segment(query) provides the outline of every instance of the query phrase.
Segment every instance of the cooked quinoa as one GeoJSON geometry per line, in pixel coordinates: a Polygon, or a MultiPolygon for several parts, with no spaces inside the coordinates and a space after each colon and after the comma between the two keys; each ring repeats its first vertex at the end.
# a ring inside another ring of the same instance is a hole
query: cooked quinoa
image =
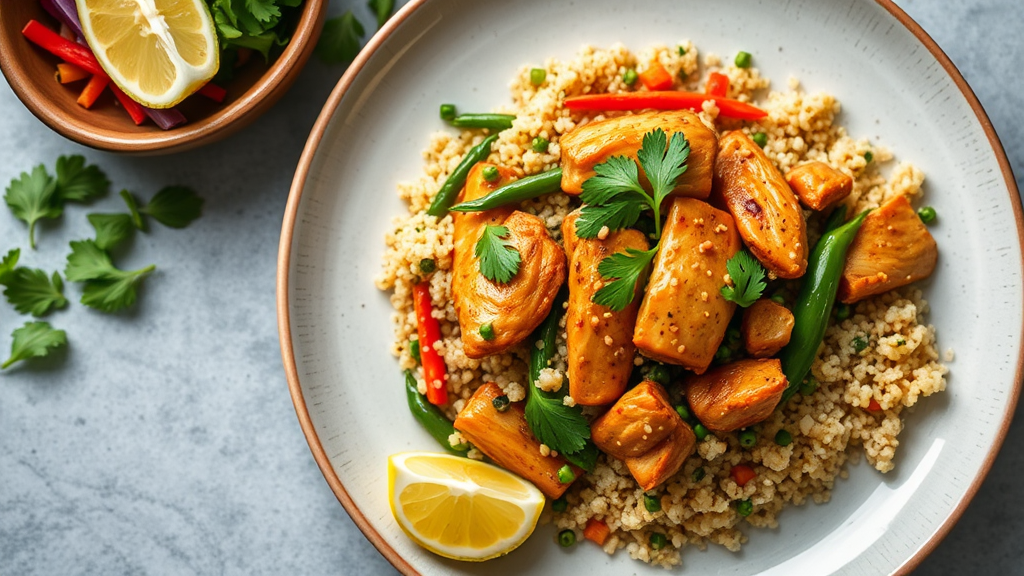
{"type": "MultiPolygon", "coordinates": [[[[740,526],[774,527],[785,503],[827,502],[836,477],[843,477],[846,461],[861,454],[881,473],[892,469],[902,427],[901,413],[921,398],[944,390],[946,368],[941,362],[933,327],[923,322],[929,308],[920,291],[911,286],[858,302],[847,319],[829,326],[811,373],[820,385],[812,393],[795,395],[785,407],[755,427],[758,440],[753,447],[741,447],[737,433],[707,436],[677,474],[653,492],[661,502],[660,512],[647,512],[643,492],[621,461],[602,454],[595,471],[577,480],[566,494],[568,510],[545,516],[560,529],[574,529],[579,537],[589,518],[601,519],[613,530],[603,547],[608,554],[624,547],[631,557],[667,567],[679,564],[681,548],[690,543],[704,549],[709,541],[736,551],[747,538],[740,526]],[[757,477],[740,488],[729,472],[740,463],[753,467],[757,477]],[[669,545],[655,551],[648,542],[652,533],[665,534],[669,545]],[[746,518],[736,512],[737,501],[751,502],[754,511],[746,518]],[[782,447],[773,440],[781,429],[792,435],[792,442],[782,447]]],[[[856,212],[903,193],[913,200],[920,195],[924,174],[910,163],[895,163],[890,151],[865,139],[855,139],[835,122],[841,103],[831,94],[805,92],[797,79],[789,79],[784,91],[770,91],[769,81],[754,68],[740,69],[711,54],[700,57],[694,44],[686,41],[674,46],[656,46],[634,54],[618,43],[606,49],[584,47],[572,61],[546,60],[546,79],[539,88],[530,82],[530,66],[524,66],[511,83],[511,104],[497,111],[516,114],[512,128],[501,132],[488,161],[509,167],[520,177],[555,168],[560,159],[559,138],[578,125],[605,117],[572,115],[560,105],[565,96],[631,90],[621,79],[627,69],[645,70],[646,63],[658,60],[676,79],[676,88],[702,92],[707,73],[717,70],[730,78],[728,97],[757,104],[769,113],[766,119],[752,123],[719,118],[714,102],[707,102],[698,116],[715,131],[739,128],[751,135],[762,131],[768,138],[764,150],[782,172],[805,161],[823,161],[854,178],[853,192],[845,202],[856,212]],[[546,153],[533,152],[531,142],[537,135],[551,141],[546,153]]],[[[424,174],[416,181],[399,184],[399,196],[408,202],[409,213],[395,218],[385,237],[387,248],[376,286],[391,293],[395,339],[391,349],[403,369],[418,370],[421,392],[425,391],[421,370],[410,354],[410,342],[417,337],[411,287],[423,279],[419,262],[432,259],[437,270],[429,276],[434,312],[442,331],[441,351],[449,370],[447,416],[453,420],[475,389],[486,381],[498,384],[513,402],[525,398],[529,341],[506,353],[477,360],[464,355],[451,289],[453,226],[450,215],[440,219],[423,214],[436,192],[469,148],[485,138],[486,130],[448,131],[434,133],[424,154],[424,174]]],[[[524,210],[540,217],[555,240],[561,242],[560,223],[578,201],[563,194],[553,194],[525,203],[524,210]]],[[[537,384],[545,390],[557,389],[566,370],[564,331],[554,360],[537,384]]],[[[811,223],[811,242],[817,236],[811,223]]],[[[951,349],[942,358],[952,360],[951,349]]]]}

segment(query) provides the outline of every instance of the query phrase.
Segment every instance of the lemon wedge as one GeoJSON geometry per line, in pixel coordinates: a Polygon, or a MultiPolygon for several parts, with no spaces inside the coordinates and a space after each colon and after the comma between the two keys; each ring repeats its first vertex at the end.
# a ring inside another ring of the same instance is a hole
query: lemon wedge
{"type": "Polygon", "coordinates": [[[134,100],[150,108],[171,108],[197,90],[217,73],[219,62],[218,42],[212,18],[204,0],[76,0],[85,38],[102,67],[119,87],[134,100]]]}
{"type": "Polygon", "coordinates": [[[509,472],[492,465],[470,459],[439,453],[411,452],[392,455],[388,461],[389,501],[394,517],[409,537],[425,548],[439,555],[458,560],[481,561],[503,555],[517,548],[534,530],[544,505],[545,497],[534,485],[509,472]]]}

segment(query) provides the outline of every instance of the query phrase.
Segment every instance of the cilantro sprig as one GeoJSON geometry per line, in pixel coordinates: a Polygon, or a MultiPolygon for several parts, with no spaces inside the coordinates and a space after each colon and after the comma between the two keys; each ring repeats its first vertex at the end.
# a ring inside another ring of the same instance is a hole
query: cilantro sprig
{"type": "Polygon", "coordinates": [[[720,291],[725,299],[734,302],[743,308],[748,307],[759,299],[766,287],[764,280],[766,273],[760,262],[746,251],[741,250],[728,260],[726,266],[733,286],[723,286],[720,291]]]}
{"type": "Polygon", "coordinates": [[[297,8],[303,0],[206,0],[216,25],[221,51],[221,73],[217,74],[220,79],[226,79],[222,74],[230,75],[238,56],[237,49],[248,49],[260,52],[264,59],[269,61],[271,52],[287,44],[290,40],[297,8]]]}
{"type": "Polygon", "coordinates": [[[510,233],[508,227],[488,225],[484,229],[480,238],[475,245],[474,254],[479,260],[479,267],[482,274],[489,280],[500,283],[508,283],[517,274],[521,261],[521,255],[509,238],[510,233]]]}
{"type": "Polygon", "coordinates": [[[599,264],[598,271],[607,282],[592,297],[593,302],[619,312],[632,302],[636,288],[643,279],[650,263],[660,247],[661,233],[661,204],[674,188],[679,177],[685,174],[691,146],[683,133],[675,132],[670,139],[660,127],[644,135],[637,159],[650,185],[650,191],[642,185],[636,161],[624,156],[615,156],[594,167],[596,175],[583,182],[581,200],[585,203],[576,224],[576,234],[583,239],[599,237],[604,229],[609,232],[634,226],[644,211],[652,211],[657,244],[649,250],[630,249],[607,257],[599,264]]]}
{"type": "Polygon", "coordinates": [[[0,369],[5,369],[17,362],[33,358],[47,356],[52,350],[67,345],[66,331],[54,329],[48,322],[37,321],[28,323],[13,332],[13,339],[10,357],[1,365],[0,369]]]}
{"type": "Polygon", "coordinates": [[[173,228],[184,228],[201,215],[203,200],[190,188],[183,186],[168,186],[157,192],[148,204],[141,204],[128,190],[122,190],[120,194],[129,208],[131,219],[137,229],[146,231],[147,227],[144,215],[148,215],[164,225],[173,228]]]}
{"type": "Polygon", "coordinates": [[[133,305],[137,297],[136,286],[156,269],[155,265],[132,271],[119,270],[112,262],[108,253],[102,249],[92,240],[83,240],[70,242],[72,250],[67,259],[65,275],[69,281],[84,283],[81,302],[86,305],[108,313],[117,311],[133,305]]]}

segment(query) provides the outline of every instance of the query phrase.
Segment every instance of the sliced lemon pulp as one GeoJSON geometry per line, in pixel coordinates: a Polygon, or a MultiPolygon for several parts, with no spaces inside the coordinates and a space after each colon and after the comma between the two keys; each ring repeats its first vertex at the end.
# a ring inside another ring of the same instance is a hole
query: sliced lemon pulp
{"type": "Polygon", "coordinates": [[[413,452],[392,455],[388,461],[389,500],[394,517],[409,537],[428,550],[445,557],[461,560],[480,561],[496,557],[514,550],[533,532],[545,502],[544,496],[534,485],[503,469],[482,462],[440,453],[413,452]]]}
{"type": "Polygon", "coordinates": [[[139,103],[152,108],[170,108],[197,90],[217,73],[219,62],[218,44],[212,18],[204,0],[76,0],[85,38],[104,70],[123,91],[139,103]]]}

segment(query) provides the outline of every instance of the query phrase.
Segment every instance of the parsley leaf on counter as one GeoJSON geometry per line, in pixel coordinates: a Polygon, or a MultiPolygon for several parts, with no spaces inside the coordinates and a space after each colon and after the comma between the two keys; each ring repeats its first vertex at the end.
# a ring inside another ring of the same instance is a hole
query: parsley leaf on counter
{"type": "Polygon", "coordinates": [[[150,200],[149,204],[138,208],[139,212],[149,215],[165,226],[178,229],[187,227],[191,222],[199,217],[202,211],[203,199],[196,194],[192,189],[182,186],[169,186],[162,189],[150,200]]]}
{"type": "Polygon", "coordinates": [[[380,29],[386,22],[391,15],[394,9],[394,0],[369,0],[368,6],[375,15],[377,20],[377,28],[380,29]]]}
{"type": "Polygon", "coordinates": [[[96,232],[95,244],[102,250],[108,250],[124,241],[130,236],[134,229],[133,216],[121,213],[111,214],[94,213],[86,215],[96,232]]]}
{"type": "Polygon", "coordinates": [[[474,254],[479,260],[479,268],[484,277],[493,282],[508,283],[518,272],[521,261],[521,255],[508,238],[510,230],[504,226],[497,226],[487,225],[475,246],[474,254]]]}
{"type": "Polygon", "coordinates": [[[59,156],[56,165],[57,196],[61,202],[68,201],[87,202],[106,194],[109,190],[110,182],[104,173],[95,165],[86,165],[84,156],[79,155],[59,156]]]}
{"type": "Polygon", "coordinates": [[[67,306],[67,301],[63,294],[63,283],[59,274],[55,272],[51,278],[42,270],[19,267],[6,274],[0,276],[0,283],[5,286],[4,295],[20,314],[30,314],[37,317],[44,315],[52,308],[58,309],[67,306]]]}
{"type": "Polygon", "coordinates": [[[30,246],[34,249],[36,245],[34,235],[36,221],[45,218],[58,218],[63,212],[62,206],[54,201],[54,195],[57,189],[57,181],[48,174],[44,165],[40,164],[34,168],[31,174],[23,172],[19,178],[13,179],[6,189],[4,199],[14,215],[28,224],[30,246]]]}
{"type": "Polygon", "coordinates": [[[653,249],[645,251],[629,248],[624,252],[618,252],[603,259],[598,266],[598,272],[608,281],[592,296],[592,301],[597,304],[609,307],[614,311],[620,311],[627,307],[634,298],[635,289],[657,252],[657,246],[653,249]]]}
{"type": "Polygon", "coordinates": [[[351,62],[359,52],[361,41],[366,31],[350,10],[340,16],[329,20],[325,24],[315,50],[318,57],[323,61],[329,63],[344,63],[351,62]]]}
{"type": "Polygon", "coordinates": [[[67,344],[66,333],[62,330],[53,329],[47,322],[36,321],[38,322],[28,322],[22,327],[13,331],[13,341],[10,357],[1,365],[0,369],[5,369],[17,362],[36,357],[45,357],[53,350],[67,344]]]}
{"type": "Polygon", "coordinates": [[[749,307],[761,296],[766,286],[764,281],[765,272],[761,264],[746,251],[742,250],[728,260],[726,266],[730,277],[734,285],[721,287],[721,294],[728,300],[736,303],[742,307],[749,307]]]}
{"type": "Polygon", "coordinates": [[[156,269],[155,264],[135,271],[123,271],[114,266],[108,254],[92,240],[83,240],[70,242],[72,250],[67,259],[65,275],[69,281],[85,283],[81,302],[86,305],[110,313],[131,306],[136,300],[136,285],[156,269]]]}

